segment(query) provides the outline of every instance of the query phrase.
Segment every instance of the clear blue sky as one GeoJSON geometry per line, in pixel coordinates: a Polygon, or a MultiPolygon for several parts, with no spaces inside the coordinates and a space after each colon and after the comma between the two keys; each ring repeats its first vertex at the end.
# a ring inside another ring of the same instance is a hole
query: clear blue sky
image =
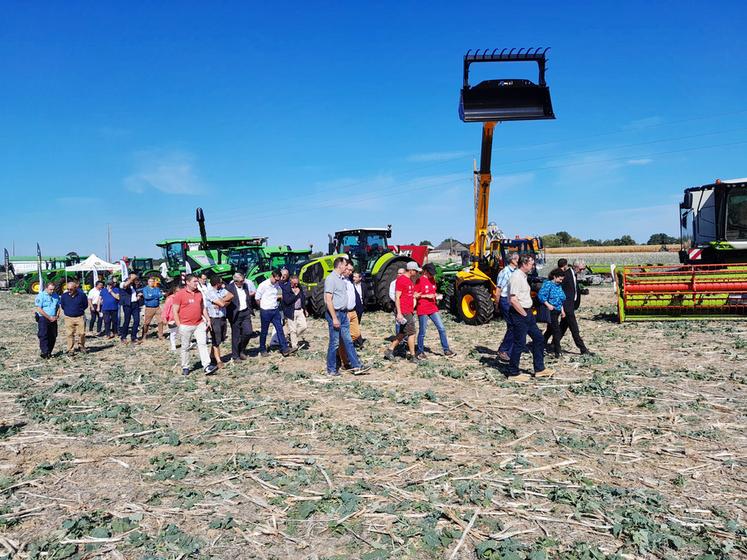
{"type": "Polygon", "coordinates": [[[457,115],[462,56],[469,48],[551,46],[548,76],[558,120],[502,124],[495,132],[491,217],[508,235],[549,233],[563,229],[582,237],[615,237],[628,233],[644,243],[652,232],[677,233],[676,205],[684,187],[747,174],[747,38],[747,10],[743,2],[401,2],[360,3],[134,2],[8,2],[3,3],[0,21],[0,187],[5,197],[0,207],[0,244],[31,255],[38,240],[46,254],[70,251],[105,254],[106,224],[112,224],[114,257],[159,254],[153,243],[162,238],[196,234],[194,207],[204,207],[210,235],[263,234],[273,242],[326,247],[326,233],[342,227],[393,225],[395,242],[441,241],[446,235],[468,240],[473,229],[472,158],[479,155],[481,125],[461,123],[457,115]]]}

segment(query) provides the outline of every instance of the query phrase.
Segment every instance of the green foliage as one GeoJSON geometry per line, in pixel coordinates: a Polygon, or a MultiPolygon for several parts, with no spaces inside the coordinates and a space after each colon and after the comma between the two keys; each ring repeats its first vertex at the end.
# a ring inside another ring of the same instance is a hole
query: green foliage
{"type": "Polygon", "coordinates": [[[679,242],[678,238],[671,236],[665,233],[656,233],[652,234],[647,242],[647,245],[661,245],[674,244],[679,242]]]}
{"type": "Polygon", "coordinates": [[[150,464],[153,465],[153,470],[150,474],[156,480],[180,480],[185,478],[189,472],[189,466],[185,461],[175,458],[173,454],[169,453],[163,453],[150,459],[150,464]]]}

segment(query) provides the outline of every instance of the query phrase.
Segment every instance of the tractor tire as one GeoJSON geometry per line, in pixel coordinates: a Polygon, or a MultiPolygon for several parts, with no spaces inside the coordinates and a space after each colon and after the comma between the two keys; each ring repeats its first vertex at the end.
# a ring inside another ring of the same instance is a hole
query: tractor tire
{"type": "Polygon", "coordinates": [[[440,308],[447,312],[451,314],[455,314],[455,280],[446,284],[443,291],[443,297],[439,305],[440,308]]]}
{"type": "Polygon", "coordinates": [[[310,297],[308,298],[311,315],[317,318],[323,318],[325,313],[324,290],[324,286],[323,282],[321,282],[313,287],[310,292],[310,297]]]}
{"type": "Polygon", "coordinates": [[[38,279],[35,279],[30,281],[27,286],[27,290],[29,294],[33,294],[34,295],[39,294],[40,290],[40,283],[38,279]]]}
{"type": "Polygon", "coordinates": [[[392,281],[396,280],[397,274],[397,269],[403,264],[400,260],[389,264],[378,274],[375,280],[375,292],[377,305],[381,310],[389,312],[393,311],[394,307],[394,303],[389,296],[389,287],[392,281]]]}
{"type": "Polygon", "coordinates": [[[488,323],[492,318],[494,314],[494,303],[490,291],[486,286],[478,284],[474,284],[461,287],[457,296],[456,306],[457,316],[465,323],[469,325],[480,325],[488,323]]]}

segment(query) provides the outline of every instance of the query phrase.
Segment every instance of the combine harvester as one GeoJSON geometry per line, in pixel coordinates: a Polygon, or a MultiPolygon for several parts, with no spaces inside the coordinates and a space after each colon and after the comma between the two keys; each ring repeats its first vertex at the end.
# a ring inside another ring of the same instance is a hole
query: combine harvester
{"type": "Polygon", "coordinates": [[[505,239],[496,226],[488,222],[493,134],[496,125],[500,122],[555,119],[549,90],[545,78],[547,49],[496,49],[492,51],[469,52],[464,56],[463,81],[459,106],[459,116],[465,122],[482,122],[482,140],[479,172],[475,170],[475,220],[474,239],[470,246],[471,267],[457,272],[454,284],[454,309],[457,316],[467,324],[476,325],[487,323],[495,314],[495,282],[498,273],[504,265],[507,250],[514,250],[523,253],[542,254],[542,244],[539,238],[505,239]],[[469,70],[472,63],[533,62],[538,66],[538,83],[523,79],[496,79],[483,81],[473,86],[469,85],[469,70]]]}
{"type": "Polygon", "coordinates": [[[699,319],[747,319],[747,178],[724,181],[718,180],[712,184],[685,189],[684,200],[680,205],[681,265],[657,266],[625,266],[616,270],[613,264],[612,269],[618,301],[619,321],[699,319]]]}

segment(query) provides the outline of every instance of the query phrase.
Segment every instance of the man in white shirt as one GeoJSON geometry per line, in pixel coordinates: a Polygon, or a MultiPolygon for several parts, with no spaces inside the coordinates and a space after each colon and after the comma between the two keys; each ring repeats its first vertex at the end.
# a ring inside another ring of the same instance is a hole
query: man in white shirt
{"type": "Polygon", "coordinates": [[[261,330],[260,331],[260,354],[263,358],[269,355],[267,351],[266,344],[270,323],[275,328],[282,355],[287,356],[297,349],[289,349],[283,330],[282,315],[279,308],[279,304],[282,297],[282,292],[278,284],[282,275],[278,270],[273,270],[268,278],[259,285],[255,294],[255,298],[259,305],[260,309],[261,330]]]}
{"type": "Polygon", "coordinates": [[[496,283],[496,295],[498,299],[500,309],[506,325],[506,331],[498,351],[498,359],[504,362],[509,362],[513,346],[513,331],[510,319],[509,286],[509,279],[513,272],[517,269],[519,260],[519,254],[514,252],[509,255],[507,261],[507,265],[502,269],[498,275],[496,283]]]}
{"type": "Polygon", "coordinates": [[[90,319],[89,322],[89,332],[93,332],[94,325],[97,325],[97,336],[101,336],[103,317],[101,309],[101,291],[104,287],[104,281],[97,281],[94,287],[88,292],[87,296],[89,304],[90,319]]]}
{"type": "Polygon", "coordinates": [[[512,273],[509,281],[510,313],[514,336],[514,344],[510,358],[507,376],[510,380],[521,382],[527,382],[533,377],[527,374],[520,373],[519,366],[520,359],[528,334],[532,340],[531,348],[533,357],[534,377],[549,377],[555,373],[544,365],[544,339],[543,334],[537,326],[532,307],[533,302],[527,276],[534,266],[534,257],[530,255],[522,255],[519,260],[519,268],[512,273]]]}
{"type": "MultiPolygon", "coordinates": [[[[347,303],[346,307],[350,325],[349,328],[350,335],[354,345],[356,345],[356,341],[361,337],[360,325],[356,311],[356,289],[352,279],[354,268],[352,263],[348,261],[345,269],[344,276],[346,280],[347,296],[347,303]]],[[[343,369],[352,369],[352,366],[347,356],[344,343],[338,347],[338,352],[343,369]]]]}
{"type": "Polygon", "coordinates": [[[233,297],[226,308],[228,321],[231,327],[232,360],[247,360],[246,348],[253,331],[251,319],[254,313],[252,307],[252,300],[256,292],[255,286],[250,280],[246,280],[243,274],[236,272],[233,276],[233,280],[225,289],[233,295],[233,297]]]}

